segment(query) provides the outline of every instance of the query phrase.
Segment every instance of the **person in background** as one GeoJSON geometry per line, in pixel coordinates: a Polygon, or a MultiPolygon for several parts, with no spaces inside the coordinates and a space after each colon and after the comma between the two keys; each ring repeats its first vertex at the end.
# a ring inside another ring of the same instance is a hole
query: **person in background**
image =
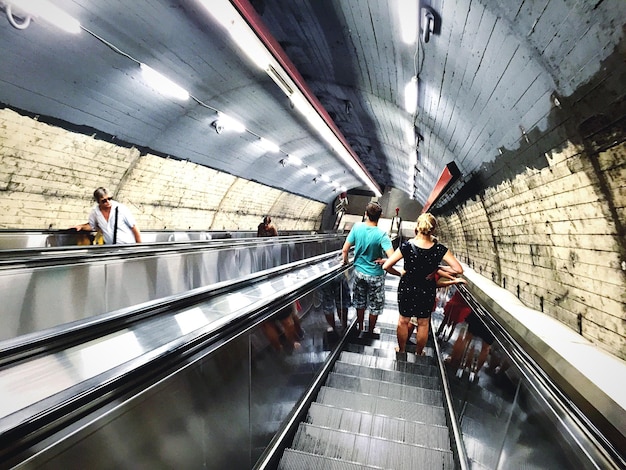
{"type": "MultiPolygon", "coordinates": [[[[368,332],[373,334],[378,315],[382,312],[384,305],[384,285],[385,273],[381,267],[384,261],[382,255],[390,256],[394,253],[390,238],[383,230],[378,227],[378,222],[382,213],[382,207],[376,202],[369,202],[366,207],[363,222],[356,223],[351,230],[342,249],[343,264],[347,264],[350,249],[354,244],[354,272],[353,303],[356,309],[358,330],[363,332],[365,309],[369,310],[368,332]]],[[[390,272],[399,275],[399,272],[390,267],[390,272]]]]}
{"type": "Polygon", "coordinates": [[[141,233],[130,210],[124,205],[113,200],[107,189],[103,187],[99,187],[94,191],[93,196],[97,204],[90,213],[89,218],[87,223],[78,225],[74,227],[77,231],[85,230],[92,231],[101,231],[105,244],[120,244],[141,243],[141,233]]]}
{"type": "Polygon", "coordinates": [[[349,204],[347,194],[347,192],[342,192],[338,197],[337,203],[335,206],[335,213],[344,212],[345,212],[349,204]]]}
{"type": "Polygon", "coordinates": [[[257,233],[257,237],[269,237],[278,236],[278,232],[276,226],[271,222],[271,218],[269,215],[265,215],[262,222],[258,226],[257,233]]]}
{"type": "Polygon", "coordinates": [[[392,238],[392,242],[394,250],[398,248],[402,242],[401,227],[402,223],[402,219],[399,215],[399,208],[395,208],[396,215],[392,218],[390,226],[389,233],[390,238],[392,238]]]}
{"type": "Polygon", "coordinates": [[[383,269],[393,274],[399,273],[393,267],[399,260],[404,259],[404,273],[401,277],[398,287],[398,303],[400,316],[397,327],[398,352],[404,353],[409,332],[409,323],[412,316],[417,316],[417,334],[416,355],[423,355],[423,350],[428,337],[429,321],[435,300],[437,284],[436,274],[438,270],[442,273],[458,275],[464,273],[461,265],[448,248],[436,240],[433,233],[437,225],[435,217],[429,213],[423,213],[418,218],[415,230],[416,234],[414,238],[403,243],[383,264],[383,269]],[[448,264],[445,270],[440,270],[439,265],[442,260],[448,264]]]}
{"type": "Polygon", "coordinates": [[[453,294],[449,300],[445,304],[443,310],[444,316],[436,335],[441,341],[448,341],[451,337],[457,324],[463,323],[471,311],[471,309],[462,296],[459,290],[453,287],[453,294]]]}

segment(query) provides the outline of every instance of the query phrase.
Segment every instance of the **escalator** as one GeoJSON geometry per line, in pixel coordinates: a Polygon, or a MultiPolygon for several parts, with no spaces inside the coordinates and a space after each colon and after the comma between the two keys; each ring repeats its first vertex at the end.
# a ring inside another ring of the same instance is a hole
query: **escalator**
{"type": "Polygon", "coordinates": [[[514,360],[497,379],[483,373],[478,381],[469,381],[443,365],[441,345],[430,338],[426,356],[399,355],[394,352],[396,315],[395,286],[398,278],[388,277],[386,307],[377,324],[380,331],[372,335],[357,333],[354,329],[329,331],[318,292],[335,277],[344,276],[345,266],[331,253],[137,307],[95,317],[83,323],[41,333],[40,341],[0,343],[0,468],[91,469],[145,468],[321,469],[486,468],[620,468],[619,458],[607,451],[595,450],[590,434],[579,433],[570,419],[539,404],[541,397],[530,390],[526,374],[514,360]],[[303,333],[296,347],[281,337],[283,348],[273,348],[263,327],[284,307],[297,304],[303,333]]]}
{"type": "MultiPolygon", "coordinates": [[[[574,404],[551,389],[555,385],[540,383],[546,379],[523,358],[524,352],[498,332],[492,349],[491,362],[475,375],[468,370],[458,369],[442,361],[450,352],[451,344],[433,340],[432,332],[424,356],[413,355],[409,344],[405,356],[395,352],[397,312],[393,295],[397,278],[387,277],[385,313],[378,319],[379,335],[353,334],[347,337],[337,359],[311,396],[310,406],[297,412],[291,424],[292,431],[281,435],[282,445],[275,441],[254,469],[290,470],[311,469],[475,469],[615,469],[624,468],[624,457],[614,439],[613,443],[576,409],[574,404]]],[[[430,331],[435,331],[443,316],[440,310],[434,312],[430,331]]],[[[473,308],[482,309],[474,300],[473,308]]]]}
{"type": "Polygon", "coordinates": [[[0,318],[0,342],[71,322],[83,320],[96,315],[125,308],[221,282],[228,282],[250,274],[337,250],[343,245],[344,237],[336,234],[316,235],[286,237],[197,240],[181,242],[146,243],[131,245],[14,249],[0,250],[0,297],[3,309],[0,318]]]}
{"type": "Polygon", "coordinates": [[[17,340],[0,342],[0,468],[199,468],[208,464],[214,468],[250,468],[329,354],[323,340],[325,333],[324,316],[315,312],[314,288],[344,270],[336,253],[330,253],[163,299],[50,329],[17,340]],[[272,349],[263,328],[282,308],[297,301],[301,308],[300,315],[306,334],[298,351],[277,352],[272,349]],[[276,406],[277,396],[284,402],[276,406]]]}
{"type": "Polygon", "coordinates": [[[279,467],[286,470],[309,468],[339,469],[350,468],[381,468],[394,469],[409,468],[456,469],[452,450],[438,368],[432,356],[418,356],[408,354],[410,361],[405,357],[398,359],[394,348],[397,343],[394,324],[379,324],[380,333],[376,339],[353,337],[345,348],[309,410],[305,421],[300,424],[292,444],[283,455],[279,467]]]}

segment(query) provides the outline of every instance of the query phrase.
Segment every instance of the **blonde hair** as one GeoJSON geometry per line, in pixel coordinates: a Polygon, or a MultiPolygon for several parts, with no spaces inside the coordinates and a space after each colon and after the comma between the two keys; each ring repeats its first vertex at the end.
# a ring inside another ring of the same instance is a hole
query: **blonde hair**
{"type": "Polygon", "coordinates": [[[437,222],[434,216],[430,213],[423,213],[418,217],[415,232],[416,230],[416,234],[419,233],[426,235],[430,235],[435,229],[437,225],[437,222]]]}

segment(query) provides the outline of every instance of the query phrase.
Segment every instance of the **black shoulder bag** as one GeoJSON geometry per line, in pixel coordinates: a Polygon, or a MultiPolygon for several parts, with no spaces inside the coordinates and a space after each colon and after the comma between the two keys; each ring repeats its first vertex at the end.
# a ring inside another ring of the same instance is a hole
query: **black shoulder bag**
{"type": "Polygon", "coordinates": [[[117,240],[117,236],[118,220],[118,213],[119,207],[118,205],[115,209],[115,218],[114,229],[113,244],[116,244],[117,240]]]}

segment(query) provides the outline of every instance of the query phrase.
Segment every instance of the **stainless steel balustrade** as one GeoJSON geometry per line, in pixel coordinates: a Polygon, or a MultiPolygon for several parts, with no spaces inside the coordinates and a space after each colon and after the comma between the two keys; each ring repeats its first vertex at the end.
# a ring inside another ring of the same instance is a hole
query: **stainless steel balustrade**
{"type": "Polygon", "coordinates": [[[2,314],[0,318],[0,340],[7,339],[163,297],[219,282],[235,279],[245,275],[284,264],[337,250],[342,246],[344,237],[339,235],[279,237],[268,239],[228,239],[170,244],[165,243],[118,246],[69,247],[28,250],[13,250],[8,256],[0,257],[0,297],[2,301],[2,314]]]}
{"type": "Polygon", "coordinates": [[[92,468],[250,468],[294,404],[305,391],[317,370],[328,356],[330,349],[322,346],[327,335],[324,315],[319,308],[315,288],[345,269],[333,253],[249,276],[228,285],[208,287],[157,302],[149,308],[106,314],[77,326],[69,337],[58,327],[58,337],[51,335],[27,357],[20,355],[17,362],[7,360],[0,374],[0,438],[4,444],[0,450],[0,468],[92,468]],[[301,348],[289,354],[273,351],[265,334],[264,324],[272,319],[273,312],[298,300],[302,308],[300,315],[306,332],[301,348]],[[141,310],[153,310],[151,316],[141,310]]]}
{"type": "MultiPolygon", "coordinates": [[[[478,381],[469,379],[465,373],[458,377],[449,365],[442,374],[445,393],[451,391],[454,407],[447,408],[450,416],[449,426],[454,427],[454,420],[458,420],[460,429],[448,431],[450,439],[442,438],[443,408],[437,407],[433,371],[428,365],[432,358],[395,354],[395,325],[385,325],[384,318],[378,320],[381,330],[380,338],[364,337],[360,346],[348,343],[331,373],[297,430],[281,431],[282,443],[275,442],[254,468],[292,470],[307,468],[344,469],[375,468],[411,469],[416,468],[473,468],[496,469],[521,468],[541,470],[548,468],[613,469],[625,468],[623,459],[607,445],[601,446],[589,422],[582,421],[563,397],[555,397],[542,372],[520,358],[525,355],[518,345],[505,340],[506,336],[501,329],[494,330],[496,337],[491,365],[495,366],[503,353],[512,360],[495,376],[482,370],[478,381]],[[452,462],[448,442],[460,442],[452,462]]],[[[436,343],[426,349],[438,355],[440,346],[436,343]]],[[[488,315],[475,301],[472,305],[488,315]]],[[[440,312],[435,312],[436,321],[441,322],[440,312]]],[[[440,344],[446,350],[450,344],[440,344]]],[[[394,307],[386,304],[385,311],[394,307]]]]}
{"type": "MultiPolygon", "coordinates": [[[[71,387],[33,400],[17,424],[40,434],[36,440],[16,449],[1,464],[20,464],[20,468],[251,468],[259,461],[259,468],[273,468],[274,458],[260,458],[275,434],[289,441],[294,432],[287,431],[285,423],[295,424],[294,416],[304,414],[301,397],[320,402],[312,407],[294,445],[304,447],[287,452],[281,468],[304,468],[312,461],[327,468],[370,468],[366,465],[390,468],[453,468],[446,428],[442,425],[443,407],[435,405],[440,372],[427,363],[432,359],[394,354],[394,326],[381,323],[381,338],[329,339],[317,289],[322,282],[342,270],[333,256],[327,261],[281,278],[262,278],[246,287],[165,311],[105,337],[46,355],[50,360],[38,370],[24,368],[31,379],[45,368],[49,376],[39,378],[42,385],[71,387]],[[302,319],[306,333],[300,348],[288,354],[272,351],[262,326],[270,312],[266,303],[278,308],[298,298],[306,313],[302,319]],[[90,387],[99,408],[67,418],[73,424],[46,435],[45,409],[61,409],[87,392],[74,389],[77,380],[90,387]],[[310,392],[310,385],[323,385],[323,393],[310,392]],[[318,371],[325,375],[332,369],[331,380],[316,378],[318,371]],[[324,364],[330,356],[341,358],[337,364],[324,364]],[[333,344],[341,344],[342,354],[331,352],[333,344]],[[172,361],[158,361],[161,354],[172,357],[172,361]],[[65,367],[65,373],[56,373],[53,366],[65,367]],[[106,387],[117,381],[126,386],[106,387]]],[[[607,462],[595,460],[572,435],[572,422],[549,406],[541,406],[543,391],[531,384],[532,371],[515,362],[505,382],[515,387],[500,395],[484,374],[477,384],[463,378],[451,384],[463,437],[473,468],[611,468],[607,462]]],[[[0,403],[24,390],[39,390],[36,386],[17,391],[2,384],[0,389],[9,391],[0,403]]],[[[21,411],[14,411],[8,418],[14,419],[21,411]]],[[[510,345],[505,342],[496,347],[507,349],[510,345]]],[[[391,300],[385,310],[395,310],[391,300]]]]}

